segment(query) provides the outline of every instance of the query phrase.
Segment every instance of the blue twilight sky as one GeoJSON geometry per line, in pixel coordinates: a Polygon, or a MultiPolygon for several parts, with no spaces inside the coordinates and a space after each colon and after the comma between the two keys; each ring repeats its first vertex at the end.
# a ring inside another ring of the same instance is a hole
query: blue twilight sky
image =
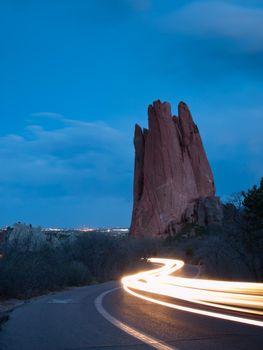
{"type": "Polygon", "coordinates": [[[218,195],[225,197],[234,192],[246,189],[259,180],[263,173],[263,0],[190,1],[179,0],[0,0],[0,22],[1,44],[0,67],[0,165],[0,226],[20,221],[47,226],[128,226],[130,222],[132,201],[133,161],[133,130],[135,122],[147,126],[147,105],[156,99],[170,101],[175,115],[180,99],[188,104],[199,127],[214,174],[218,195]]]}

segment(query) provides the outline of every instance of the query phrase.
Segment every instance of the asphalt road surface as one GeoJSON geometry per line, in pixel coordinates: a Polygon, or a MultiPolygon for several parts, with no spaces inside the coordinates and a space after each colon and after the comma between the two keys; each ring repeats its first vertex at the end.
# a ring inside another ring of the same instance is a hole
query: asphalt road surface
{"type": "Polygon", "coordinates": [[[186,350],[199,349],[204,350],[209,349],[218,350],[226,349],[263,350],[263,328],[208,317],[172,309],[139,299],[126,293],[116,281],[103,284],[69,289],[65,291],[51,294],[37,298],[14,310],[11,314],[10,320],[4,325],[0,334],[0,350],[71,350],[106,349],[169,349],[186,350]]]}

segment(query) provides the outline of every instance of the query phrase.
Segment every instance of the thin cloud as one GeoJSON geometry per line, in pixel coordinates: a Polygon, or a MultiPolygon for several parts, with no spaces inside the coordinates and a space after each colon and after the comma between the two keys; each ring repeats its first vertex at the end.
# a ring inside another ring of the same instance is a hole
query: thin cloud
{"type": "Polygon", "coordinates": [[[0,173],[0,187],[3,200],[0,208],[3,215],[6,219],[5,224],[10,224],[19,220],[35,224],[69,226],[93,225],[99,222],[101,226],[111,225],[116,221],[120,226],[129,223],[131,201],[130,200],[132,177],[130,170],[132,159],[129,155],[129,148],[124,134],[119,130],[115,129],[103,122],[87,122],[64,118],[63,115],[60,119],[60,126],[50,130],[46,129],[44,118],[41,124],[28,125],[26,129],[19,134],[11,134],[0,138],[0,163],[5,165],[5,170],[0,173]],[[110,208],[103,211],[103,218],[97,208],[110,208]]]}
{"type": "Polygon", "coordinates": [[[239,191],[244,189],[244,178],[248,187],[258,182],[262,175],[263,153],[263,145],[262,132],[263,124],[261,107],[239,108],[228,106],[227,109],[227,118],[225,113],[226,105],[225,107],[215,111],[214,109],[203,111],[198,125],[204,140],[208,156],[214,172],[218,193],[224,195],[239,191]]]}
{"type": "Polygon", "coordinates": [[[152,0],[128,0],[129,5],[130,3],[131,8],[135,10],[136,11],[141,12],[146,11],[150,9],[152,4],[151,1],[152,0]]]}
{"type": "Polygon", "coordinates": [[[263,51],[263,9],[258,8],[246,7],[232,4],[228,2],[208,1],[210,2],[198,1],[190,4],[171,14],[166,15],[160,20],[160,24],[163,29],[170,32],[180,33],[190,35],[196,37],[219,37],[230,40],[239,48],[246,51],[263,51]]]}
{"type": "MultiPolygon", "coordinates": [[[[121,137],[122,135],[120,131],[111,127],[104,122],[99,120],[100,121],[90,122],[67,118],[63,115],[58,113],[50,112],[35,112],[30,115],[36,117],[41,117],[55,119],[59,121],[65,125],[64,129],[71,127],[71,130],[76,129],[82,129],[86,133],[91,134],[89,133],[95,134],[98,138],[101,134],[104,139],[110,137],[121,137]]],[[[34,133],[38,133],[45,130],[41,126],[32,124],[26,128],[34,133]]],[[[29,121],[32,122],[32,120],[29,121]]]]}
{"type": "Polygon", "coordinates": [[[111,127],[105,123],[101,122],[87,122],[61,117],[61,126],[51,130],[45,129],[45,123],[28,125],[24,131],[19,135],[12,134],[0,137],[0,160],[1,164],[6,164],[5,171],[0,173],[0,180],[6,184],[10,183],[29,186],[33,186],[56,183],[58,180],[70,188],[70,184],[76,181],[80,182],[101,179],[108,181],[119,171],[123,175],[127,170],[127,162],[129,162],[129,158],[125,152],[126,147],[124,134],[120,131],[111,127]]]}
{"type": "Polygon", "coordinates": [[[37,117],[43,117],[55,119],[63,120],[64,118],[65,117],[61,114],[52,112],[35,112],[30,114],[32,115],[30,116],[37,117]]]}

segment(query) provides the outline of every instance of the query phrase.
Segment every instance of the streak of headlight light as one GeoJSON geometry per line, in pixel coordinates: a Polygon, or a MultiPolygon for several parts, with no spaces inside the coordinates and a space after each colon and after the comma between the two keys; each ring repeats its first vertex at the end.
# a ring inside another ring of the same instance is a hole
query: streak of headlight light
{"type": "Polygon", "coordinates": [[[229,315],[217,312],[202,310],[166,302],[137,293],[134,290],[146,292],[159,295],[171,297],[203,305],[234,311],[240,311],[258,315],[263,315],[263,284],[258,283],[218,281],[201,279],[185,278],[170,275],[183,267],[184,263],[180,260],[152,258],[148,260],[153,263],[162,264],[163,266],[153,270],[141,272],[137,274],[124,277],[122,281],[125,290],[131,294],[142,299],[172,308],[199,314],[263,327],[263,322],[248,318],[229,315]]]}

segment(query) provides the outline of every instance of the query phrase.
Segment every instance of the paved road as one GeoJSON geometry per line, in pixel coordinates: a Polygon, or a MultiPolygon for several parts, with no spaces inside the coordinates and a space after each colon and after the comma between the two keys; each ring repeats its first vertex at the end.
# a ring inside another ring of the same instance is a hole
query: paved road
{"type": "MultiPolygon", "coordinates": [[[[115,281],[98,285],[77,288],[73,288],[69,290],[40,297],[18,308],[11,314],[11,318],[4,326],[0,334],[0,350],[77,350],[100,349],[151,349],[152,347],[126,333],[112,324],[101,315],[96,308],[94,302],[97,297],[103,293],[119,286],[115,281]]],[[[135,328],[139,331],[165,343],[170,347],[178,350],[207,349],[263,350],[263,331],[261,327],[250,326],[208,317],[196,315],[171,309],[138,299],[126,293],[120,288],[105,295],[102,301],[103,307],[111,316],[132,328],[135,328]]]]}

